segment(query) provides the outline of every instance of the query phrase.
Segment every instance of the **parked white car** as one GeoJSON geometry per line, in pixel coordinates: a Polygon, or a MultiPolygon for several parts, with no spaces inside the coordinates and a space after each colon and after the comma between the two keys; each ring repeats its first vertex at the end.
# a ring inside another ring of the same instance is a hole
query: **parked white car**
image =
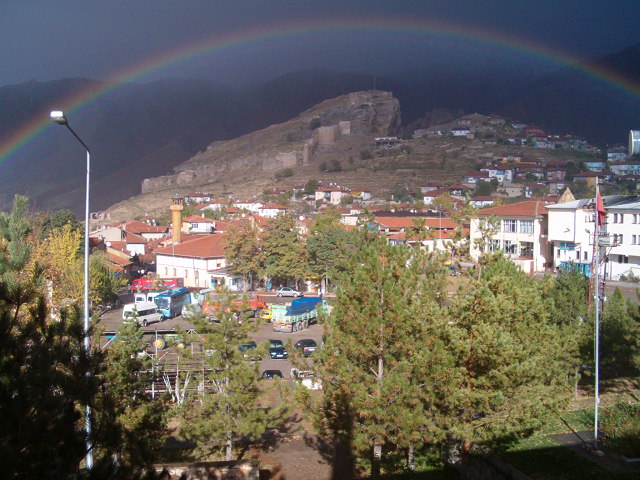
{"type": "Polygon", "coordinates": [[[310,390],[318,390],[322,389],[322,385],[321,381],[317,379],[314,372],[310,371],[303,371],[292,367],[291,372],[291,377],[301,384],[301,385],[310,390]]]}
{"type": "Polygon", "coordinates": [[[278,297],[284,297],[288,296],[293,297],[299,297],[304,295],[301,292],[291,288],[292,287],[281,287],[276,290],[276,293],[278,297]]]}

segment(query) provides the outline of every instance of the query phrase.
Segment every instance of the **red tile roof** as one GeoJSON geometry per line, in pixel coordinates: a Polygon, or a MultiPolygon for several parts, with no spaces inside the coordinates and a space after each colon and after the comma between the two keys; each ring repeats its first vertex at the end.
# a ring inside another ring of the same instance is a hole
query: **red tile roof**
{"type": "Polygon", "coordinates": [[[259,206],[259,210],[266,209],[272,209],[287,210],[287,207],[278,204],[272,203],[267,203],[269,204],[265,204],[260,207],[259,206]]]}
{"type": "Polygon", "coordinates": [[[127,266],[132,264],[133,262],[130,261],[116,255],[112,254],[108,254],[107,256],[109,261],[115,264],[122,266],[127,266]]]}
{"type": "Polygon", "coordinates": [[[147,239],[138,234],[126,231],[126,243],[129,244],[143,244],[147,243],[147,239]]]}
{"type": "Polygon", "coordinates": [[[222,234],[214,234],[212,235],[202,236],[182,242],[176,245],[170,245],[166,247],[155,250],[156,255],[173,255],[181,257],[208,258],[219,258],[224,257],[224,244],[226,240],[226,235],[222,234]]]}
{"type": "Polygon", "coordinates": [[[414,227],[413,219],[423,220],[426,227],[433,228],[452,229],[458,227],[458,224],[445,217],[441,218],[437,217],[423,218],[425,217],[375,217],[374,221],[385,227],[392,228],[409,228],[414,227]]]}
{"type": "Polygon", "coordinates": [[[213,223],[213,220],[208,218],[196,215],[192,215],[183,219],[183,222],[206,223],[213,223]]]}
{"type": "Polygon", "coordinates": [[[549,203],[542,201],[530,200],[528,201],[518,202],[516,203],[483,209],[478,211],[478,215],[516,216],[538,216],[547,214],[547,211],[543,207],[549,203]]]}
{"type": "Polygon", "coordinates": [[[135,220],[125,222],[122,228],[126,231],[138,234],[147,233],[165,233],[169,227],[163,226],[151,225],[135,220]]]}

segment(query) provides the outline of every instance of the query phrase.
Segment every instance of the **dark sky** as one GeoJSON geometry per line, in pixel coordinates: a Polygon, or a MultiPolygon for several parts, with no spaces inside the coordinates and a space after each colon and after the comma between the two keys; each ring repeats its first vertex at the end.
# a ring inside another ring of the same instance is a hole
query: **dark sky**
{"type": "Polygon", "coordinates": [[[445,31],[462,33],[464,35],[433,35],[404,32],[401,27],[382,30],[321,29],[312,33],[250,41],[162,69],[148,79],[166,77],[205,77],[225,83],[260,80],[303,68],[325,67],[343,70],[363,70],[382,73],[396,69],[404,70],[446,62],[530,62],[531,58],[525,54],[464,37],[466,31],[476,38],[480,32],[504,36],[517,44],[535,45],[571,56],[597,56],[617,51],[640,42],[640,5],[637,0],[596,1],[592,0],[539,0],[532,2],[513,0],[322,0],[224,0],[0,0],[0,86],[31,80],[45,81],[75,76],[103,80],[116,79],[121,72],[133,71],[147,61],[187,47],[203,39],[226,38],[239,32],[254,32],[264,28],[286,32],[292,26],[319,22],[325,25],[359,23],[372,19],[399,26],[407,19],[444,26],[445,31]]]}

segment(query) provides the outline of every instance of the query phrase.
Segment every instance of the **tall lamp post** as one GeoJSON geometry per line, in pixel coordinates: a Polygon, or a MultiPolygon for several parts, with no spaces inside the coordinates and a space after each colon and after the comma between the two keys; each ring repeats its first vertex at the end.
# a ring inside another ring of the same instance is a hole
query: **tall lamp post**
{"type": "MultiPolygon", "coordinates": [[[[52,111],[50,115],[53,122],[63,125],[68,129],[86,150],[86,186],[85,209],[84,267],[84,347],[87,354],[90,354],[89,323],[89,238],[90,230],[89,226],[90,158],[90,150],[83,141],[70,126],[67,119],[62,111],[52,111]]],[[[91,410],[88,403],[86,409],[85,425],[86,433],[86,468],[90,470],[93,466],[93,456],[91,440],[91,421],[90,416],[91,410]]]]}

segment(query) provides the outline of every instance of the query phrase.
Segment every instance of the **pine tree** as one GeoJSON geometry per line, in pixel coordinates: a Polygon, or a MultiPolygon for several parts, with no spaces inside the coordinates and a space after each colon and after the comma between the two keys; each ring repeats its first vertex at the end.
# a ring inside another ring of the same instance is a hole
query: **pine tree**
{"type": "Polygon", "coordinates": [[[562,332],[549,316],[538,284],[500,254],[485,258],[485,266],[480,279],[459,290],[453,298],[449,313],[449,325],[443,332],[447,347],[453,356],[455,380],[454,387],[443,399],[441,411],[449,418],[445,425],[452,441],[461,443],[464,461],[467,457],[473,444],[495,445],[518,436],[530,434],[567,403],[569,390],[566,376],[571,370],[571,366],[559,351],[563,343],[558,340],[562,332]]]}
{"type": "Polygon", "coordinates": [[[107,350],[103,375],[105,383],[97,414],[102,415],[102,423],[107,423],[112,427],[105,440],[107,451],[117,454],[120,464],[137,466],[151,464],[167,437],[167,418],[168,403],[164,397],[152,398],[147,388],[153,379],[153,367],[150,357],[144,354],[147,343],[143,338],[143,332],[136,322],[123,322],[118,329],[116,336],[107,350]]]}
{"type": "Polygon", "coordinates": [[[617,374],[621,371],[629,369],[633,364],[633,360],[638,352],[636,342],[637,336],[640,332],[637,321],[632,318],[625,298],[620,288],[616,287],[615,291],[607,300],[603,306],[601,320],[600,344],[601,350],[600,355],[601,363],[617,374]]]}
{"type": "Polygon", "coordinates": [[[315,359],[317,372],[323,386],[323,395],[317,403],[309,394],[305,399],[306,405],[321,432],[344,444],[352,445],[359,453],[372,455],[372,474],[378,475],[384,445],[409,447],[426,439],[433,440],[429,417],[430,390],[424,387],[429,381],[428,363],[438,351],[427,352],[428,336],[439,317],[437,303],[429,299],[425,292],[422,255],[405,247],[392,247],[384,240],[363,231],[357,240],[359,247],[352,255],[347,269],[338,282],[337,302],[325,325],[325,343],[315,359]]]}
{"type": "Polygon", "coordinates": [[[97,355],[90,356],[83,346],[84,333],[80,314],[76,309],[63,310],[58,321],[50,321],[42,288],[44,284],[39,265],[30,263],[34,242],[31,232],[35,221],[28,211],[28,200],[24,197],[16,196],[11,213],[0,213],[0,433],[0,478],[66,478],[76,471],[85,453],[85,434],[80,406],[92,400],[98,388],[96,377],[87,375],[94,370],[97,355]]]}
{"type": "MultiPolygon", "coordinates": [[[[233,298],[229,292],[220,291],[218,323],[211,323],[201,316],[191,317],[198,334],[193,340],[202,342],[203,352],[203,372],[199,377],[198,391],[192,394],[181,410],[182,422],[180,437],[196,444],[196,453],[199,458],[206,458],[220,450],[224,451],[226,460],[233,460],[234,445],[240,441],[253,441],[261,437],[266,430],[279,424],[285,411],[285,407],[270,409],[259,408],[259,400],[262,394],[259,381],[258,364],[245,357],[239,349],[240,344],[249,343],[249,333],[253,327],[249,321],[239,322],[233,314],[232,302],[233,298]]],[[[262,349],[255,355],[264,354],[262,349]]]]}
{"type": "Polygon", "coordinates": [[[577,269],[562,269],[556,277],[546,276],[540,284],[543,298],[547,303],[547,308],[551,319],[561,331],[558,339],[562,344],[558,350],[572,366],[573,372],[568,376],[574,387],[574,397],[578,397],[578,384],[580,377],[581,365],[593,363],[593,316],[588,307],[589,282],[586,276],[582,275],[577,269]]]}

